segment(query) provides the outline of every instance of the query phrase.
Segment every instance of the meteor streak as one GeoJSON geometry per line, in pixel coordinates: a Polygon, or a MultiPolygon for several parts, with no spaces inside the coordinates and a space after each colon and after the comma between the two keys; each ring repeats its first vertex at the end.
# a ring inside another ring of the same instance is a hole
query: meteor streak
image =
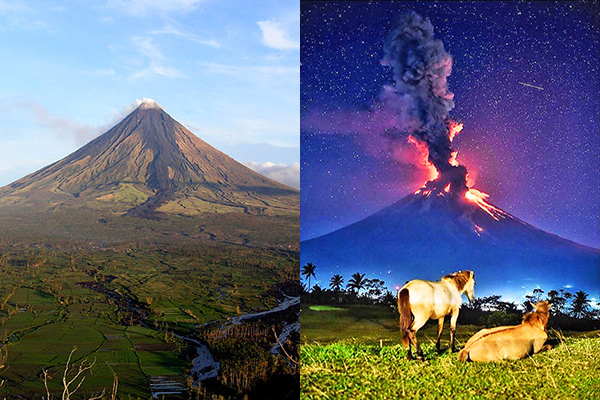
{"type": "Polygon", "coordinates": [[[534,88],[541,90],[545,90],[541,87],[525,83],[519,81],[518,83],[523,85],[526,86],[534,88]]]}

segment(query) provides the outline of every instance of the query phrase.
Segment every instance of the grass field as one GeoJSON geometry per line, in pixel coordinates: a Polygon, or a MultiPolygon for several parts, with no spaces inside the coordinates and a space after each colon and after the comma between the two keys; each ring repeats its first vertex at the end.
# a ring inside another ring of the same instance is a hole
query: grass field
{"type": "MultiPolygon", "coordinates": [[[[506,398],[541,399],[583,399],[600,398],[600,332],[561,335],[559,332],[549,332],[556,345],[553,349],[523,360],[494,363],[460,363],[455,354],[447,351],[439,356],[435,350],[436,325],[429,324],[417,333],[423,346],[426,362],[406,360],[406,350],[400,344],[400,336],[394,312],[382,307],[353,306],[331,311],[313,310],[303,306],[301,316],[301,399],[372,399],[417,398],[489,399],[506,398]]],[[[457,335],[459,347],[481,327],[459,325],[457,335]]],[[[448,347],[448,327],[446,326],[441,348],[448,347]]]]}

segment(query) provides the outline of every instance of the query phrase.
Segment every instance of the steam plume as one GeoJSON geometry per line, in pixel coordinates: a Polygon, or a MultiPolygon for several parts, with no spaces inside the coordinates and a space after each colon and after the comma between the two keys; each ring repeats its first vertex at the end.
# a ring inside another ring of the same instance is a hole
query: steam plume
{"type": "Polygon", "coordinates": [[[452,146],[452,136],[450,132],[448,113],[454,107],[453,94],[448,91],[447,80],[452,68],[452,58],[444,49],[443,43],[434,37],[432,23],[413,12],[401,16],[398,26],[389,33],[384,46],[385,53],[382,63],[393,68],[395,85],[384,89],[388,96],[392,94],[398,97],[407,108],[401,111],[411,115],[412,129],[406,131],[427,146],[429,160],[439,172],[439,177],[427,184],[439,190],[451,183],[451,193],[462,194],[467,190],[466,181],[467,169],[453,160],[455,150],[452,146]]]}

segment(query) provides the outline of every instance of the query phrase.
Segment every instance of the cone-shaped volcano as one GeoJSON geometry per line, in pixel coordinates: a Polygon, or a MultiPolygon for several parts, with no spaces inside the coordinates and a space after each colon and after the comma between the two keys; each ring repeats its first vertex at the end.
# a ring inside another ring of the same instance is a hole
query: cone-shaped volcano
{"type": "MultiPolygon", "coordinates": [[[[35,213],[38,219],[42,211],[47,215],[41,220],[65,224],[88,225],[87,218],[104,225],[110,222],[117,231],[124,224],[115,217],[126,217],[157,221],[188,218],[183,225],[192,223],[191,218],[198,224],[218,225],[214,230],[202,228],[213,239],[231,227],[233,231],[261,229],[268,220],[268,229],[277,231],[278,220],[283,220],[286,227],[299,217],[299,192],[254,172],[201,140],[170,116],[154,101],[146,100],[122,121],[105,133],[63,159],[0,189],[0,214],[17,217],[12,223],[20,221],[27,225],[35,213]]],[[[170,221],[168,230],[179,231],[170,221]]]]}
{"type": "Polygon", "coordinates": [[[355,272],[367,273],[367,277],[383,279],[390,288],[416,278],[437,280],[445,274],[462,269],[473,269],[476,274],[478,296],[501,294],[515,298],[526,289],[530,290],[539,285],[546,290],[559,289],[567,285],[573,286],[574,290],[585,290],[594,297],[600,291],[600,251],[580,245],[541,230],[486,202],[479,202],[435,192],[423,191],[405,198],[369,217],[332,233],[301,243],[301,263],[314,263],[324,273],[340,274],[347,276],[355,272]]]}

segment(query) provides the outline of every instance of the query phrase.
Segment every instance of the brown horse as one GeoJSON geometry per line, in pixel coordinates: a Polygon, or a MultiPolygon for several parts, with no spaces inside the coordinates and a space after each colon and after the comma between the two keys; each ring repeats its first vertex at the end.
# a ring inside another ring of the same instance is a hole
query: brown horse
{"type": "Polygon", "coordinates": [[[511,360],[519,359],[551,348],[551,345],[544,345],[547,339],[546,328],[549,316],[549,302],[541,301],[536,304],[536,311],[524,315],[521,326],[505,326],[481,330],[468,340],[464,348],[458,355],[459,361],[498,361],[506,359],[511,360]]]}
{"type": "Polygon", "coordinates": [[[465,292],[469,300],[473,300],[475,280],[473,271],[459,271],[445,276],[438,282],[419,280],[413,280],[405,284],[400,290],[398,296],[398,308],[400,315],[400,329],[402,333],[402,342],[408,349],[407,359],[412,359],[411,343],[416,347],[418,358],[423,359],[423,353],[416,339],[416,332],[430,319],[438,319],[438,333],[436,347],[440,353],[440,339],[442,332],[445,315],[451,315],[450,339],[452,351],[455,351],[455,336],[456,324],[462,299],[461,295],[465,292]]]}

